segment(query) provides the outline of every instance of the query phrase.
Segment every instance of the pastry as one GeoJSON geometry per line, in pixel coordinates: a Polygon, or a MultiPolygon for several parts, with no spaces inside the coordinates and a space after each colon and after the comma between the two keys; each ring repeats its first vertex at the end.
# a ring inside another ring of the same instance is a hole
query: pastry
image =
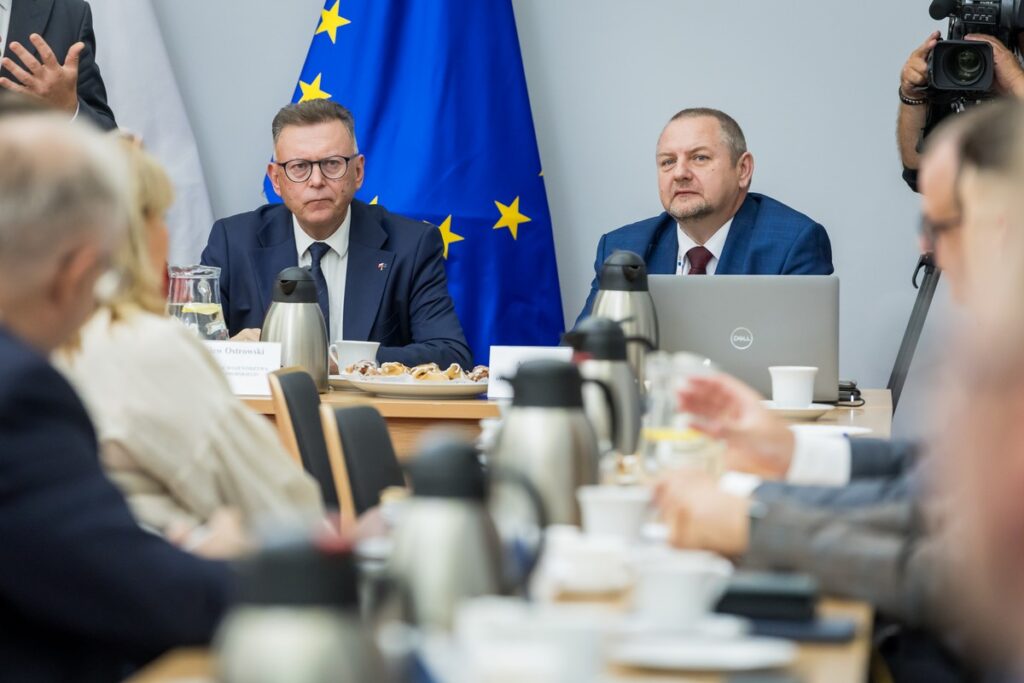
{"type": "Polygon", "coordinates": [[[448,379],[453,380],[460,380],[465,378],[465,374],[461,366],[456,363],[452,363],[444,372],[448,379]]]}
{"type": "Polygon", "coordinates": [[[489,375],[489,370],[488,366],[480,365],[476,365],[467,375],[468,379],[475,382],[479,382],[488,379],[489,375]]]}
{"type": "Polygon", "coordinates": [[[397,362],[386,362],[380,366],[379,374],[383,376],[400,376],[405,374],[408,370],[404,364],[397,362]]]}
{"type": "Polygon", "coordinates": [[[439,366],[435,363],[420,365],[413,368],[409,371],[413,379],[422,381],[435,380],[447,380],[448,376],[440,370],[439,366]]]}
{"type": "Polygon", "coordinates": [[[347,366],[343,369],[346,374],[356,374],[364,376],[373,376],[379,374],[379,370],[375,361],[363,360],[347,366]]]}

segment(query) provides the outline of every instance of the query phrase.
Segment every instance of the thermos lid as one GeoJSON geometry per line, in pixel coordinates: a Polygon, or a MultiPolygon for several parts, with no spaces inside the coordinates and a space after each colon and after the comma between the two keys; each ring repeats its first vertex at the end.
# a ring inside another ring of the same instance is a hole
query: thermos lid
{"type": "Polygon", "coordinates": [[[354,557],[349,549],[322,548],[305,539],[268,546],[253,556],[237,563],[236,601],[243,604],[273,606],[358,608],[358,575],[354,557]]]}
{"type": "Polygon", "coordinates": [[[487,486],[486,477],[476,449],[473,445],[455,439],[444,439],[427,445],[406,467],[415,497],[447,498],[482,501],[486,499],[487,486]]]}
{"type": "Polygon", "coordinates": [[[610,319],[599,317],[589,317],[584,320],[574,329],[563,336],[563,342],[573,348],[578,361],[589,359],[611,361],[627,361],[627,348],[626,337],[620,324],[610,319]]]}
{"type": "Polygon", "coordinates": [[[511,381],[514,390],[513,407],[576,408],[583,408],[582,389],[582,378],[578,369],[573,363],[553,360],[536,360],[524,362],[519,368],[516,375],[511,381]]]}
{"type": "Polygon", "coordinates": [[[309,303],[316,304],[318,300],[316,283],[309,269],[295,266],[284,269],[276,276],[272,296],[272,302],[289,303],[309,303]]]}
{"type": "Polygon", "coordinates": [[[608,257],[602,266],[599,281],[599,289],[609,291],[648,291],[647,268],[643,259],[639,254],[630,251],[618,250],[608,257]]]}

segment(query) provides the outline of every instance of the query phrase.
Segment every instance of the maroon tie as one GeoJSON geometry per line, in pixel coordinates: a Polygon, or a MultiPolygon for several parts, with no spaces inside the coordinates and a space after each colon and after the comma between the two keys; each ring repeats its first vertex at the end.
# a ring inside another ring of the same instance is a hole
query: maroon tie
{"type": "Polygon", "coordinates": [[[707,275],[707,266],[714,257],[709,250],[702,246],[697,246],[687,251],[686,256],[690,266],[688,273],[690,275],[707,275]]]}

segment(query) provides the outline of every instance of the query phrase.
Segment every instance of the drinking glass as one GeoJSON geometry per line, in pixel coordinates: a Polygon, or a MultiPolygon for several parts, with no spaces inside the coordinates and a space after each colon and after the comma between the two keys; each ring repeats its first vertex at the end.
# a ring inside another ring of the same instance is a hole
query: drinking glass
{"type": "Polygon", "coordinates": [[[219,284],[220,268],[202,265],[169,266],[169,289],[167,305],[168,314],[177,318],[204,340],[226,340],[230,337],[225,324],[220,298],[220,289],[219,284]]]}

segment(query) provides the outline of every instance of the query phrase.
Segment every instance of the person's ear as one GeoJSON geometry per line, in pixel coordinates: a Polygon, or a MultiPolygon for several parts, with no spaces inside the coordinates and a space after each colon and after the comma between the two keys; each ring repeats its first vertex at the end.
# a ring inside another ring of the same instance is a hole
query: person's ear
{"type": "Polygon", "coordinates": [[[48,292],[48,298],[55,309],[70,313],[80,308],[86,299],[93,300],[93,289],[97,280],[104,273],[106,260],[102,256],[101,251],[96,245],[83,245],[73,249],[62,259],[51,282],[48,292]]]}
{"type": "Polygon", "coordinates": [[[267,174],[271,181],[274,191],[280,196],[282,196],[280,185],[280,178],[279,174],[284,171],[282,167],[273,162],[269,162],[267,168],[267,174]]]}
{"type": "Polygon", "coordinates": [[[357,191],[362,187],[365,177],[365,156],[361,154],[352,160],[353,166],[352,170],[355,174],[354,178],[355,188],[357,191]]]}
{"type": "Polygon", "coordinates": [[[739,182],[740,188],[746,190],[750,187],[755,166],[754,159],[751,153],[745,152],[740,158],[737,163],[739,174],[739,182]]]}

